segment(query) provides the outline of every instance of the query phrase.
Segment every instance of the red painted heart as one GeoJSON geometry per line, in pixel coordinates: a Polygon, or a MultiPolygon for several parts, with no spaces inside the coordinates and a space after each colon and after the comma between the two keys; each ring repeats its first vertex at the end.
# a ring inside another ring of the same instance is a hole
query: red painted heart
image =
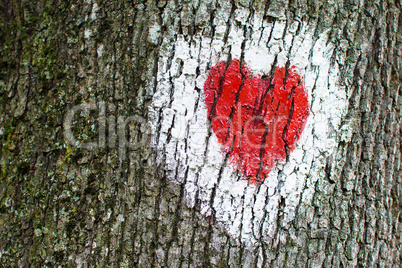
{"type": "Polygon", "coordinates": [[[239,171],[246,175],[251,183],[261,183],[278,161],[284,160],[288,154],[295,149],[295,143],[300,137],[305,125],[309,112],[308,96],[302,79],[296,70],[294,66],[286,71],[284,67],[277,67],[272,79],[263,75],[253,76],[245,64],[240,66],[240,60],[234,59],[228,65],[223,61],[212,68],[204,85],[205,101],[208,111],[208,117],[211,122],[213,130],[222,146],[223,153],[229,154],[229,161],[236,166],[239,171]]]}

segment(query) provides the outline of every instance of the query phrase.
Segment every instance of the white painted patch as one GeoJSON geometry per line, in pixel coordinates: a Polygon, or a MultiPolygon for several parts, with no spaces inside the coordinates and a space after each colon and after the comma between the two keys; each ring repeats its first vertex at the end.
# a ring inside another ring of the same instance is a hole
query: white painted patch
{"type": "Polygon", "coordinates": [[[97,16],[97,12],[99,8],[98,7],[97,3],[93,3],[91,15],[91,18],[92,20],[96,20],[97,16]]]}
{"type": "Polygon", "coordinates": [[[158,40],[158,39],[160,36],[160,26],[156,24],[154,24],[149,28],[148,41],[153,44],[157,44],[158,40]]]}
{"type": "Polygon", "coordinates": [[[97,51],[98,57],[102,57],[104,46],[103,44],[102,44],[98,46],[97,51]]]}
{"type": "MultiPolygon", "coordinates": [[[[174,45],[167,38],[164,42],[159,62],[157,86],[149,112],[150,118],[149,122],[154,134],[154,145],[158,153],[157,160],[160,164],[165,157],[165,166],[171,180],[180,183],[184,182],[184,173],[188,166],[188,173],[185,186],[185,197],[187,206],[191,207],[195,206],[197,193],[203,215],[208,216],[214,211],[217,221],[231,236],[251,245],[260,239],[268,242],[272,239],[276,229],[279,204],[284,197],[285,203],[281,224],[285,227],[293,220],[300,200],[309,204],[313,197],[315,182],[322,177],[325,156],[333,154],[336,145],[335,136],[340,127],[340,122],[346,111],[346,92],[338,87],[339,65],[330,61],[334,47],[331,43],[327,44],[328,32],[322,33],[313,44],[314,25],[296,22],[287,27],[284,22],[278,21],[274,24],[262,20],[263,13],[255,13],[252,19],[254,30],[245,47],[245,61],[252,71],[262,74],[270,72],[277,57],[277,65],[284,66],[288,60],[299,69],[304,78],[311,106],[311,112],[304,131],[298,144],[287,163],[279,163],[261,186],[250,185],[237,174],[231,165],[225,165],[221,147],[213,133],[208,140],[208,128],[207,111],[204,102],[203,84],[207,78],[209,66],[227,58],[230,50],[231,58],[241,58],[241,45],[244,39],[243,26],[239,27],[232,23],[227,43],[223,42],[226,25],[225,16],[217,13],[214,22],[216,29],[214,40],[199,34],[194,36],[191,43],[178,34],[174,45]],[[211,196],[214,186],[217,190],[212,205],[210,204],[211,196]],[[197,66],[202,74],[197,77],[196,72],[197,66]],[[168,60],[174,50],[173,59],[168,60]],[[170,69],[167,62],[171,62],[170,69]]],[[[238,8],[236,19],[242,23],[247,23],[248,12],[238,8]]]]}
{"type": "Polygon", "coordinates": [[[89,29],[87,29],[84,31],[84,35],[85,39],[89,39],[91,37],[92,33],[93,32],[89,29]]]}

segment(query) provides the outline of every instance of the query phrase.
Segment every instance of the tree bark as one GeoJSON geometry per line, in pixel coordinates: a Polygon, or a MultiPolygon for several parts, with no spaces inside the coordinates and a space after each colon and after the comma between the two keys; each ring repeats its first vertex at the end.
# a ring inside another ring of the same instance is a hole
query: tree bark
{"type": "Polygon", "coordinates": [[[401,1],[298,1],[277,0],[264,2],[255,0],[211,1],[18,1],[1,2],[0,31],[1,160],[0,183],[0,267],[357,267],[401,267],[401,228],[399,224],[401,205],[401,109],[402,53],[401,1]],[[302,72],[309,97],[311,112],[301,139],[286,161],[280,162],[261,185],[250,184],[234,169],[220,149],[206,115],[203,86],[211,67],[221,60],[227,61],[234,57],[246,62],[253,72],[272,74],[276,66],[295,66],[302,72]]]}

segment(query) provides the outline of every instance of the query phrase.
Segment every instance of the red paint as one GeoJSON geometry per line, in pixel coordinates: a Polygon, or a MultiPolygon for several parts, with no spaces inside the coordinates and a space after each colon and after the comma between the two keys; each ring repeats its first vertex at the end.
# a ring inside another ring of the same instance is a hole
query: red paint
{"type": "Polygon", "coordinates": [[[286,73],[284,67],[277,67],[272,79],[266,78],[259,75],[253,76],[246,65],[240,66],[240,61],[236,59],[231,61],[228,67],[224,61],[211,68],[209,75],[204,85],[205,97],[205,102],[208,109],[208,116],[211,121],[212,128],[222,146],[223,153],[229,153],[229,159],[232,164],[236,165],[239,171],[246,175],[251,183],[262,182],[278,161],[284,160],[289,153],[295,149],[295,143],[300,137],[305,125],[309,112],[308,96],[301,78],[293,65],[286,73]]]}

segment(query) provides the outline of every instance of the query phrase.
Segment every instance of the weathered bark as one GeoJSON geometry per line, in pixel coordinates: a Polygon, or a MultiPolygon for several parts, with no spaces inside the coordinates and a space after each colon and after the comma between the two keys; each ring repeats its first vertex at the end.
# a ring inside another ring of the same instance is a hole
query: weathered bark
{"type": "Polygon", "coordinates": [[[400,1],[248,1],[99,1],[55,2],[6,1],[1,3],[0,90],[1,98],[0,267],[90,267],[95,266],[110,267],[293,267],[397,267],[401,265],[400,247],[401,167],[401,102],[399,98],[402,72],[400,1]],[[240,192],[221,188],[231,181],[230,164],[222,158],[216,166],[209,157],[214,136],[207,124],[201,156],[186,148],[191,136],[192,120],[184,116],[183,137],[173,133],[180,116],[189,113],[199,119],[204,104],[202,87],[209,69],[218,60],[237,56],[249,62],[260,40],[268,52],[267,70],[271,71],[278,63],[296,64],[304,70],[312,107],[307,135],[298,146],[302,161],[279,163],[275,181],[258,186],[238,184],[243,187],[240,192]],[[92,112],[78,112],[72,121],[72,133],[82,147],[73,144],[66,135],[69,112],[81,103],[93,103],[92,112]],[[180,88],[194,88],[183,111],[175,103],[180,88]],[[297,193],[288,192],[291,175],[297,179],[297,193]],[[337,101],[335,107],[324,107],[332,97],[337,101]],[[204,172],[214,174],[206,183],[204,172]],[[92,148],[84,147],[89,142],[97,142],[92,148]],[[241,210],[233,212],[237,201],[241,210]],[[128,118],[127,129],[121,127],[128,118]],[[252,232],[245,231],[249,224],[252,232]]]}

